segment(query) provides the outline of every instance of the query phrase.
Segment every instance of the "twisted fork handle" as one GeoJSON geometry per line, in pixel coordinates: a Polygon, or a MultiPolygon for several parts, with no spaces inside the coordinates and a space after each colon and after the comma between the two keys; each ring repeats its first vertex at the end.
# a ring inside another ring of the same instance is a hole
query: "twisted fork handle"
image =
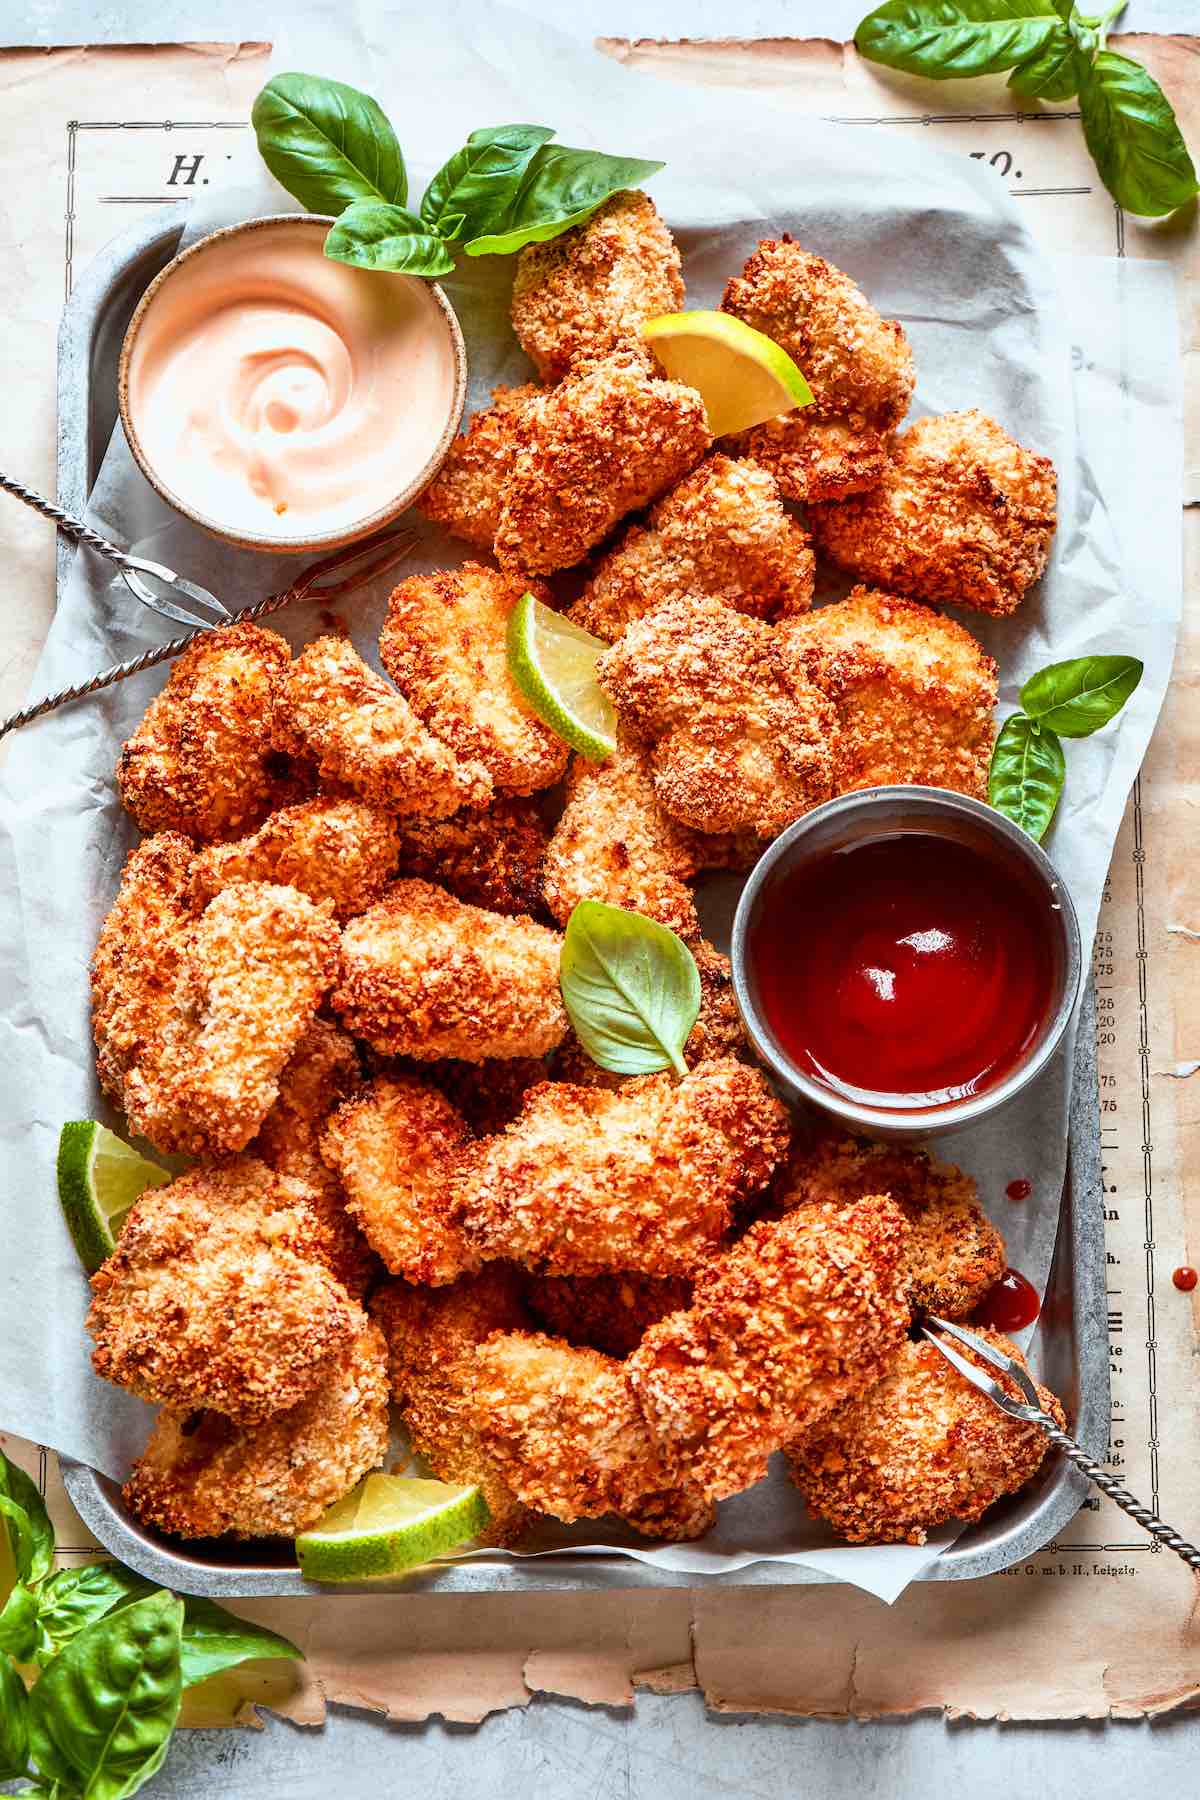
{"type": "Polygon", "coordinates": [[[124,568],[133,568],[137,566],[129,556],[115,545],[85,524],[40,495],[0,471],[0,488],[17,498],[52,522],[66,534],[124,568]]]}
{"type": "Polygon", "coordinates": [[[1090,1458],[1077,1442],[1046,1420],[1046,1434],[1049,1442],[1059,1448],[1077,1468],[1139,1525],[1182,1559],[1194,1570],[1200,1571],[1200,1549],[1183,1538],[1151,1510],[1143,1505],[1098,1464],[1090,1458]]]}

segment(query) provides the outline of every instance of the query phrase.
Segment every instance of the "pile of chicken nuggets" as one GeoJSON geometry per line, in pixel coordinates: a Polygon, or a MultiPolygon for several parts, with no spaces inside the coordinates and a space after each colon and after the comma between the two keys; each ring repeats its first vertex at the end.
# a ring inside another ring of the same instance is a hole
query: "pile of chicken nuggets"
{"type": "Polygon", "coordinates": [[[770,837],[837,792],[898,781],[985,794],[997,668],[968,630],[927,603],[1009,615],[1044,569],[1056,518],[1054,468],[977,411],[901,424],[914,389],[913,357],[900,324],[881,318],[849,276],[787,238],[762,243],[726,289],[722,306],[781,344],[808,377],[815,404],[714,444],[699,393],[663,376],[638,334],[643,321],[684,303],[679,250],[646,195],[623,192],[568,234],[520,253],[512,322],[540,377],[474,416],[419,505],[476,559],[403,581],[391,597],[376,671],[335,631],[301,650],[249,622],[208,633],[187,649],[120,756],[119,792],[140,831],[93,958],[94,1029],[100,1081],[134,1133],[192,1165],[136,1202],[94,1284],[89,1323],[97,1372],[162,1408],[124,1497],[142,1523],[188,1538],[295,1535],[388,1455],[391,1410],[434,1475],[482,1487],[494,1542],[518,1546],[540,1519],[616,1518],[653,1539],[704,1534],[716,1503],[758,1481],[781,1449],[810,1508],[850,1542],[918,1541],[943,1520],[974,1518],[1039,1468],[1043,1434],[1001,1415],[909,1332],[922,1308],[965,1319],[1005,1270],[1004,1248],[967,1175],[918,1151],[864,1142],[796,1121],[774,1093],[742,1033],[725,958],[701,937],[692,884],[704,871],[748,868],[770,837]],[[562,931],[576,903],[591,897],[670,925],[693,949],[704,995],[682,1074],[617,1077],[592,1062],[571,1029],[557,983],[562,931]],[[597,673],[617,712],[618,747],[603,763],[575,757],[518,693],[505,661],[508,614],[529,589],[605,642],[597,673]],[[817,552],[860,582],[846,599],[812,609],[817,552]]]}

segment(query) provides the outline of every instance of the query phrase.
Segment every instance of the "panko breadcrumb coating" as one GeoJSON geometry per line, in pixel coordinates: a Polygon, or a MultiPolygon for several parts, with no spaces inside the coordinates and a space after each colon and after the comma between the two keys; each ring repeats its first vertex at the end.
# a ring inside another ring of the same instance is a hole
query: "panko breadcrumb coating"
{"type": "Polygon", "coordinates": [[[510,1544],[519,1539],[529,1523],[528,1514],[483,1446],[472,1419],[476,1347],[494,1332],[520,1330],[530,1325],[514,1272],[498,1264],[433,1291],[401,1282],[386,1283],[372,1295],[371,1309],[387,1340],[392,1393],[412,1446],[440,1480],[479,1485],[492,1516],[482,1539],[486,1543],[510,1544]]]}
{"type": "Polygon", "coordinates": [[[504,1133],[471,1145],[460,1155],[450,1186],[448,1215],[484,1259],[506,1258],[551,1275],[636,1270],[653,1275],[686,1275],[717,1248],[737,1200],[765,1185],[788,1147],[789,1117],[760,1074],[729,1058],[703,1063],[679,1081],[664,1073],[635,1078],[616,1091],[554,1082],[532,1088],[517,1119],[504,1133]]]}
{"type": "Polygon", "coordinates": [[[518,253],[510,313],[516,336],[546,382],[558,381],[581,358],[606,354],[653,316],[678,311],[685,299],[680,256],[670,232],[647,194],[636,190],[615,193],[582,224],[545,243],[530,243],[518,253]]]}
{"type": "Polygon", "coordinates": [[[541,870],[549,835],[535,800],[526,797],[496,800],[490,807],[464,810],[443,821],[404,821],[399,834],[400,873],[438,882],[463,901],[494,912],[530,915],[542,910],[541,870]]]}
{"type": "Polygon", "coordinates": [[[280,696],[276,743],[282,750],[314,757],[325,780],[353,789],[359,796],[398,815],[429,818],[446,817],[464,805],[481,804],[491,796],[491,782],[484,767],[469,759],[460,760],[454,749],[430,734],[405,699],[361,659],[348,638],[330,633],[307,645],[290,670],[280,696]]]}
{"type": "Polygon", "coordinates": [[[843,568],[893,593],[973,608],[994,616],[1010,615],[1045,568],[1056,523],[1056,475],[1051,460],[1019,445],[992,419],[975,409],[919,420],[895,441],[893,457],[876,489],[842,504],[814,506],[808,517],[820,549],[843,568]]]}
{"type": "Polygon", "coordinates": [[[796,500],[833,498],[873,484],[881,476],[886,452],[883,435],[896,426],[907,409],[916,380],[911,351],[899,322],[883,319],[847,274],[785,236],[780,240],[762,240],[740,275],[727,283],[721,307],[776,341],[806,375],[815,403],[730,439],[728,447],[759,461],[774,474],[785,494],[796,500]]]}
{"type": "Polygon", "coordinates": [[[841,760],[835,744],[836,720],[832,704],[805,673],[802,658],[784,635],[709,598],[671,600],[636,622],[597,662],[597,679],[614,703],[622,727],[649,745],[654,787],[659,803],[680,823],[702,832],[774,835],[837,791],[841,760]]]}
{"type": "MultiPolygon", "coordinates": [[[[743,1027],[733,991],[730,961],[702,938],[689,946],[697,966],[701,987],[700,1010],[682,1052],[689,1068],[718,1057],[735,1057],[751,1063],[753,1054],[743,1027]]],[[[554,1078],[584,1085],[617,1088],[630,1078],[604,1069],[590,1059],[574,1031],[569,1031],[554,1058],[554,1078]]]]}
{"type": "Polygon", "coordinates": [[[518,689],[507,668],[506,633],[509,615],[529,587],[528,581],[468,562],[457,570],[412,577],[393,590],[380,640],[381,657],[387,670],[421,721],[462,758],[482,765],[499,793],[526,795],[554,784],[565,771],[569,751],[561,739],[537,717],[518,689]]]}
{"type": "Polygon", "coordinates": [[[654,505],[645,525],[632,525],[614,549],[601,558],[581,598],[568,615],[584,629],[611,642],[619,638],[627,625],[666,600],[707,596],[745,614],[768,620],[804,613],[812,600],[815,560],[804,528],[784,511],[774,477],[753,463],[714,453],[654,505]]]}
{"type": "Polygon", "coordinates": [[[900,783],[927,784],[985,798],[995,728],[993,715],[998,693],[997,664],[963,626],[917,603],[858,587],[843,601],[823,607],[780,628],[802,652],[809,675],[833,700],[838,715],[844,768],[840,778],[841,791],[900,783]]]}
{"type": "Polygon", "coordinates": [[[165,687],[152,702],[121,753],[116,772],[122,800],[142,831],[176,830],[202,844],[237,837],[253,829],[274,804],[270,767],[273,727],[281,684],[291,658],[287,641],[270,631],[245,621],[203,633],[175,662],[165,687]]]}
{"type": "Polygon", "coordinates": [[[873,1195],[840,1209],[830,1205],[799,1210],[776,1222],[760,1222],[697,1276],[692,1306],[653,1325],[624,1367],[654,1435],[674,1444],[697,1482],[716,1500],[741,1491],[765,1475],[769,1456],[806,1426],[883,1374],[908,1328],[909,1312],[903,1285],[903,1252],[908,1229],[902,1213],[886,1195],[873,1195]]]}
{"type": "Polygon", "coordinates": [[[175,988],[185,954],[190,917],[191,842],[179,833],[160,832],[134,848],[126,859],[118,893],[103,923],[91,965],[92,1013],[98,1076],[104,1092],[123,1109],[126,1073],[158,1045],[174,1007],[175,988]]]}
{"type": "Polygon", "coordinates": [[[671,1313],[690,1306],[693,1290],[692,1280],[682,1277],[656,1278],[631,1272],[584,1277],[528,1276],[525,1285],[525,1299],[543,1330],[574,1345],[592,1348],[616,1359],[624,1359],[636,1348],[648,1328],[671,1313]]]}
{"type": "Polygon", "coordinates": [[[532,403],[522,422],[522,439],[506,482],[494,546],[496,558],[507,569],[545,574],[577,564],[625,515],[648,504],[698,462],[711,443],[703,402],[696,390],[660,377],[648,352],[637,340],[627,340],[620,348],[598,360],[582,363],[558,386],[532,403]]]}
{"type": "Polygon", "coordinates": [[[952,1319],[967,1318],[1004,1273],[1007,1258],[1003,1238],[980,1209],[975,1181],[957,1166],[940,1162],[923,1149],[875,1142],[827,1130],[809,1145],[796,1148],[773,1199],[784,1210],[827,1202],[840,1204],[885,1191],[902,1210],[911,1227],[904,1255],[904,1278],[911,1305],[952,1319]]]}
{"type": "Polygon", "coordinates": [[[324,1511],[383,1461],[388,1445],[388,1387],[385,1343],[378,1327],[364,1319],[347,1349],[324,1364],[316,1387],[300,1404],[259,1424],[245,1427],[215,1412],[162,1411],[121,1493],[126,1506],[143,1525],[184,1538],[234,1537],[244,1539],[293,1536],[315,1524],[324,1511]]]}
{"type": "Polygon", "coordinates": [[[396,869],[399,844],[398,827],[387,811],[360,800],[318,797],[272,813],[253,835],[201,851],[191,867],[192,890],[195,903],[202,908],[217,892],[238,880],[263,881],[291,887],[317,901],[328,900],[339,919],[356,915],[377,899],[396,869]]]}
{"type": "Polygon", "coordinates": [[[541,1334],[518,1331],[493,1335],[475,1352],[474,1421],[481,1443],[515,1493],[526,1504],[566,1522],[615,1514],[648,1536],[677,1541],[703,1535],[714,1519],[705,1495],[685,1476],[669,1444],[655,1441],[647,1429],[620,1363],[588,1348],[576,1348],[541,1334]]]}
{"type": "Polygon", "coordinates": [[[533,382],[517,387],[498,386],[493,390],[492,404],[471,417],[467,431],[456,437],[435,479],[415,503],[419,511],[455,536],[490,554],[501,515],[503,492],[521,437],[522,422],[541,389],[533,382]]]}
{"type": "Polygon", "coordinates": [[[431,1286],[444,1285],[479,1266],[479,1259],[445,1220],[437,1202],[445,1190],[454,1158],[470,1136],[462,1117],[435,1087],[413,1078],[378,1078],[335,1111],[321,1139],[321,1155],[340,1178],[349,1206],[370,1244],[391,1273],[431,1286]]]}
{"type": "Polygon", "coordinates": [[[317,1384],[324,1361],[349,1346],[362,1322],[361,1312],[322,1260],[319,1227],[304,1184],[277,1174],[255,1158],[243,1156],[223,1168],[199,1168],[141,1196],[128,1214],[113,1252],[92,1279],[93,1299],[88,1317],[96,1373],[143,1398],[182,1408],[209,1407],[246,1423],[292,1408],[317,1384]]]}
{"type": "Polygon", "coordinates": [[[541,1056],[556,1047],[568,1027],[558,988],[559,934],[526,918],[513,918],[469,906],[431,883],[402,879],[373,907],[343,928],[341,979],[331,999],[347,1030],[384,1055],[477,1062],[491,1058],[541,1056]]]}
{"type": "MultiPolygon", "coordinates": [[[[850,1543],[925,1542],[928,1531],[950,1520],[975,1521],[994,1501],[1023,1487],[1041,1467],[1048,1445],[1043,1429],[1008,1417],[946,1362],[937,1349],[927,1342],[902,1343],[883,1378],[816,1424],[787,1448],[792,1477],[810,1509],[850,1543]]],[[[976,1325],[978,1336],[1027,1367],[1019,1348],[996,1331],[976,1325]]],[[[982,1368],[1017,1398],[1016,1383],[994,1371],[964,1345],[954,1345],[959,1353],[982,1368]]],[[[1059,1401],[1039,1383],[1040,1405],[1065,1429],[1065,1416],[1059,1401]]]]}

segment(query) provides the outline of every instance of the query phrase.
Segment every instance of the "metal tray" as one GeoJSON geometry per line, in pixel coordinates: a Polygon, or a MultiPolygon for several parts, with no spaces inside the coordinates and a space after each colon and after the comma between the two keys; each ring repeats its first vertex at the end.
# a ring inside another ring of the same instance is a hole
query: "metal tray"
{"type": "MultiPolygon", "coordinates": [[[[1094,997],[1089,987],[1082,1006],[1076,1049],[1068,1164],[1053,1263],[1035,1346],[1038,1373],[1062,1399],[1076,1438],[1093,1457],[1102,1458],[1108,1444],[1109,1396],[1098,1088],[1095,1054],[1094,997]]],[[[116,362],[126,325],[143,290],[176,251],[183,224],[153,217],[113,241],[84,272],[67,302],[60,329],[58,368],[58,492],[60,504],[80,515],[116,421],[116,362]]],[[[103,1546],[140,1573],[186,1594],[235,1597],[327,1592],[299,1575],[290,1543],[181,1545],[144,1530],[127,1516],[117,1484],[81,1463],[59,1459],[71,1503],[103,1546]]],[[[565,1554],[516,1560],[498,1555],[435,1563],[404,1577],[403,1592],[483,1592],[560,1589],[812,1584],[829,1578],[808,1568],[765,1562],[722,1575],[678,1574],[621,1555],[565,1554]]],[[[963,1580],[995,1573],[1027,1559],[1061,1533],[1087,1493],[1086,1481],[1059,1458],[1051,1458],[1031,1487],[994,1507],[933,1564],[924,1579],[963,1580]]],[[[72,552],[60,544],[58,574],[61,592],[72,552]]]]}

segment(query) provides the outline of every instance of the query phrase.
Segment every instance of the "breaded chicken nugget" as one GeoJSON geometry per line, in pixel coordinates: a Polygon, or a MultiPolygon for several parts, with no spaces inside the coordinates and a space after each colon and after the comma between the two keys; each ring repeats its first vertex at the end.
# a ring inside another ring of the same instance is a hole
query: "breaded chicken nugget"
{"type": "Polygon", "coordinates": [[[388,1442],[388,1389],[385,1344],[378,1328],[364,1318],[347,1348],[323,1364],[315,1389],[295,1407],[255,1426],[242,1426],[215,1412],[162,1412],[121,1493],[128,1509],[143,1525],[185,1538],[232,1536],[236,1538],[291,1537],[315,1524],[324,1511],[385,1458],[388,1442]]]}
{"type": "Polygon", "coordinates": [[[532,402],[543,391],[534,383],[513,387],[499,386],[494,389],[491,406],[474,414],[465,433],[456,437],[435,479],[416,500],[416,509],[454,535],[490,553],[500,519],[503,492],[521,437],[521,426],[532,402]]]}
{"type": "Polygon", "coordinates": [[[801,656],[786,639],[756,619],[743,617],[714,599],[669,600],[630,626],[620,641],[598,658],[596,677],[614,702],[622,726],[649,745],[655,793],[662,806],[682,824],[708,833],[752,833],[769,838],[836,792],[841,760],[835,745],[836,717],[831,703],[805,673],[801,656]]]}
{"type": "Polygon", "coordinates": [[[685,1476],[669,1445],[655,1440],[647,1430],[620,1363],[587,1348],[575,1348],[544,1335],[518,1331],[491,1336],[475,1355],[474,1422],[484,1449],[522,1502],[565,1521],[616,1514],[648,1536],[677,1541],[701,1535],[713,1523],[713,1513],[703,1493],[685,1476]]]}
{"type": "Polygon", "coordinates": [[[348,1206],[370,1243],[391,1273],[437,1287],[479,1267],[479,1259],[447,1223],[439,1206],[455,1155],[470,1137],[463,1119],[435,1087],[413,1078],[378,1078],[336,1110],[321,1138],[321,1155],[341,1180],[348,1206]]]}
{"type": "Polygon", "coordinates": [[[118,894],[104,921],[91,964],[92,1012],[98,1076],[103,1089],[117,1105],[124,1107],[125,1077],[158,1044],[173,1011],[175,990],[183,962],[191,920],[189,872],[192,859],[192,843],[179,833],[161,832],[132,849],[126,861],[118,894]]]}
{"type": "Polygon", "coordinates": [[[554,784],[564,772],[569,754],[565,743],[533,712],[507,670],[506,633],[509,615],[529,586],[528,581],[468,562],[459,569],[410,578],[393,590],[379,644],[384,665],[419,718],[463,759],[483,765],[499,793],[526,795],[554,784]]]}
{"type": "Polygon", "coordinates": [[[799,1209],[778,1222],[758,1222],[726,1254],[699,1273],[691,1309],[670,1315],[652,1328],[624,1366],[651,1431],[685,1460],[691,1476],[715,1500],[740,1491],[764,1475],[770,1454],[842,1401],[882,1375],[906,1333],[910,1317],[903,1281],[903,1254],[908,1228],[902,1213],[888,1197],[876,1194],[839,1209],[831,1205],[799,1209]]]}
{"type": "Polygon", "coordinates": [[[347,637],[329,634],[308,645],[291,668],[281,692],[275,744],[283,750],[314,757],[324,779],[351,788],[364,799],[401,816],[435,818],[448,816],[464,805],[481,804],[491,796],[491,782],[484,767],[469,759],[460,760],[454,749],[430,734],[404,698],[362,660],[347,637]]]}
{"type": "Polygon", "coordinates": [[[397,868],[399,833],[395,821],[381,808],[356,799],[339,799],[322,796],[273,812],[253,835],[200,852],[191,867],[193,901],[202,908],[214,895],[235,881],[264,881],[291,887],[317,901],[328,900],[339,919],[363,912],[378,897],[397,868]]]}
{"type": "Polygon", "coordinates": [[[841,791],[899,783],[927,784],[985,798],[990,758],[995,735],[993,713],[998,693],[997,664],[964,627],[918,604],[858,586],[844,601],[823,607],[780,628],[790,642],[801,649],[809,676],[833,699],[839,719],[844,767],[840,780],[841,791]]]}
{"type": "MultiPolygon", "coordinates": [[[[947,1363],[933,1345],[908,1341],[900,1345],[881,1380],[821,1420],[787,1448],[792,1477],[811,1510],[851,1543],[925,1542],[928,1531],[952,1519],[970,1521],[979,1518],[994,1501],[1021,1488],[1040,1469],[1048,1444],[1043,1429],[1007,1417],[947,1363]]],[[[993,1330],[975,1326],[981,1338],[1026,1366],[1018,1347],[993,1330]]],[[[1039,1384],[1040,1403],[1063,1429],[1066,1417],[1057,1399],[1039,1384]]],[[[997,1374],[964,1346],[955,1346],[963,1356],[982,1367],[1016,1397],[1016,1384],[997,1374]]]]}
{"type": "Polygon", "coordinates": [[[611,642],[619,638],[629,624],[666,600],[707,596],[748,615],[768,620],[805,612],[812,600],[815,562],[806,531],[783,508],[775,478],[754,463],[714,453],[655,504],[645,525],[631,525],[616,547],[601,558],[580,600],[570,610],[569,616],[584,629],[611,642]]]}
{"type": "Polygon", "coordinates": [[[677,311],[684,301],[680,254],[668,229],[647,194],[636,190],[615,193],[580,225],[548,242],[529,244],[518,254],[510,314],[516,335],[544,381],[558,381],[579,358],[605,355],[652,316],[677,311]]]}
{"type": "Polygon", "coordinates": [[[617,1359],[624,1359],[637,1347],[648,1328],[671,1313],[690,1306],[694,1284],[685,1277],[656,1278],[631,1272],[582,1277],[529,1276],[525,1284],[525,1299],[538,1322],[547,1332],[575,1346],[589,1347],[617,1359]]]}
{"type": "Polygon", "coordinates": [[[635,1078],[616,1091],[549,1082],[531,1090],[517,1119],[504,1133],[464,1149],[450,1183],[448,1215],[482,1257],[515,1259],[545,1274],[588,1274],[634,1270],[653,1275],[686,1275],[717,1248],[737,1199],[765,1185],[788,1147],[789,1117],[760,1074],[727,1058],[702,1064],[678,1082],[666,1073],[635,1078]]]}
{"type": "Polygon", "coordinates": [[[992,418],[973,410],[919,420],[896,440],[892,459],[873,492],[837,505],[814,506],[808,517],[820,548],[840,566],[894,593],[970,607],[995,616],[1010,615],[1045,568],[1056,523],[1056,475],[1051,460],[1021,447],[992,418]]]}
{"type": "Polygon", "coordinates": [[[497,1264],[432,1291],[398,1281],[385,1284],[372,1295],[371,1310],[387,1340],[391,1387],[413,1450],[425,1460],[439,1480],[479,1485],[492,1516],[482,1537],[483,1542],[509,1544],[519,1539],[529,1522],[528,1514],[484,1448],[473,1420],[475,1348],[494,1332],[520,1330],[530,1324],[513,1270],[497,1264]]]}
{"type": "MultiPolygon", "coordinates": [[[[700,979],[701,999],[699,1014],[684,1046],[684,1058],[689,1068],[715,1058],[734,1057],[751,1063],[753,1055],[736,1006],[729,960],[701,938],[690,945],[700,979]]],[[[617,1088],[630,1078],[599,1067],[587,1054],[574,1031],[570,1029],[554,1058],[554,1078],[589,1086],[617,1088]]]]}
{"type": "Polygon", "coordinates": [[[464,810],[445,820],[404,822],[399,834],[400,873],[438,882],[461,900],[494,912],[532,915],[542,910],[541,870],[549,835],[536,802],[528,797],[497,800],[490,807],[464,810]]]}
{"type": "Polygon", "coordinates": [[[695,465],[711,443],[703,402],[695,390],[659,376],[647,350],[634,339],[602,359],[582,363],[557,387],[535,401],[522,421],[523,436],[505,485],[494,551],[503,568],[545,574],[577,564],[625,515],[646,505],[695,465]]]}
{"type": "Polygon", "coordinates": [[[246,1423],[292,1408],[317,1384],[324,1361],[350,1345],[362,1323],[362,1314],[321,1258],[319,1227],[304,1184],[276,1173],[255,1158],[243,1156],[223,1168],[199,1168],[141,1196],[128,1214],[113,1252],[92,1279],[93,1300],[88,1317],[96,1373],[145,1399],[183,1408],[209,1407],[246,1423]]]}
{"type": "Polygon", "coordinates": [[[829,1202],[840,1205],[876,1193],[888,1193],[911,1225],[904,1256],[904,1280],[911,1305],[954,1319],[967,1317],[1001,1277],[1007,1265],[1003,1237],[980,1210],[975,1181],[958,1167],[937,1161],[927,1151],[896,1144],[883,1144],[828,1130],[809,1145],[796,1148],[774,1198],[782,1210],[829,1202]]]}
{"type": "Polygon", "coordinates": [[[402,879],[379,902],[343,930],[341,980],[331,999],[346,1028],[383,1055],[410,1056],[422,1061],[448,1057],[476,1063],[494,1057],[543,1056],[560,1042],[568,1025],[558,989],[559,934],[526,918],[511,918],[466,905],[432,883],[402,879]]]}
{"type": "Polygon", "coordinates": [[[881,318],[849,276],[825,260],[806,251],[785,235],[780,241],[765,239],[725,290],[721,307],[774,340],[792,357],[810,383],[815,403],[730,439],[730,447],[768,467],[789,499],[834,498],[879,480],[886,455],[884,437],[906,412],[915,381],[911,352],[900,324],[881,318]]]}
{"type": "Polygon", "coordinates": [[[143,832],[174,829],[203,844],[237,837],[254,828],[274,804],[269,760],[273,742],[272,731],[281,683],[290,661],[290,648],[279,635],[250,623],[237,623],[202,634],[174,663],[169,679],[122,750],[116,773],[122,801],[143,832]]]}

